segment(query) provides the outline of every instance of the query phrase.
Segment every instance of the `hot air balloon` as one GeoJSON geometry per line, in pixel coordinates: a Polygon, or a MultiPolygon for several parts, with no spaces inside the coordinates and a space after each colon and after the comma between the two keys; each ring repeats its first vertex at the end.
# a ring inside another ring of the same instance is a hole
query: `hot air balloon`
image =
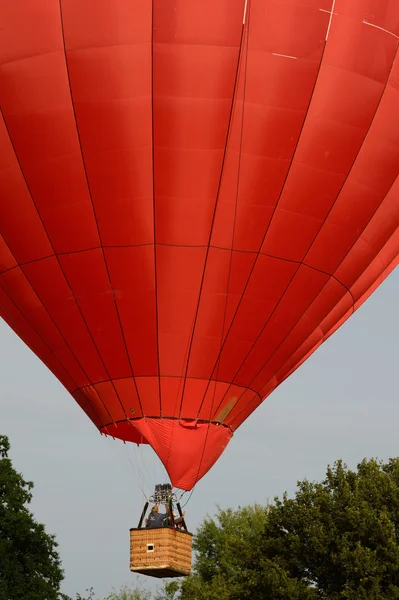
{"type": "Polygon", "coordinates": [[[397,0],[37,0],[3,0],[0,5],[1,116],[0,131],[0,311],[4,320],[58,378],[101,433],[130,442],[150,444],[164,464],[173,485],[187,491],[212,467],[244,420],[354,312],[399,263],[399,4],[397,0]]]}

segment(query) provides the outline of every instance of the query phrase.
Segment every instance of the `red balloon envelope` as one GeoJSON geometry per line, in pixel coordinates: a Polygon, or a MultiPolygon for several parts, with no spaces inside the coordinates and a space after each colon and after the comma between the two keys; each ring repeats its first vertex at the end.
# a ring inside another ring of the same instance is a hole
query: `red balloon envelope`
{"type": "Polygon", "coordinates": [[[0,137],[1,234],[0,239],[0,311],[5,320],[65,386],[101,432],[128,441],[148,441],[158,454],[176,487],[191,489],[221,454],[237,428],[275,388],[336,330],[399,263],[399,1],[391,0],[243,0],[2,0],[0,7],[1,110],[0,137]]]}

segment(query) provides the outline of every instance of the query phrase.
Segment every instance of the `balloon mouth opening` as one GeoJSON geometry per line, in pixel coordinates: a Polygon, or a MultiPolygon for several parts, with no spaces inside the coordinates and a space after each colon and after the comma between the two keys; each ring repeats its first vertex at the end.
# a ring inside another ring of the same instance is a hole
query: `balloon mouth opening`
{"type": "Polygon", "coordinates": [[[99,428],[101,434],[111,437],[119,439],[125,442],[129,442],[134,443],[138,445],[143,444],[150,444],[147,440],[139,430],[135,426],[133,420],[127,420],[113,423],[103,426],[99,428]]]}
{"type": "MultiPolygon", "coordinates": [[[[134,443],[138,445],[143,444],[151,445],[151,444],[135,424],[144,419],[145,421],[154,419],[163,421],[162,417],[141,417],[143,418],[125,420],[104,425],[99,428],[101,434],[107,436],[122,440],[122,441],[134,443]]],[[[196,429],[201,424],[210,424],[217,426],[224,427],[231,430],[229,426],[223,423],[217,422],[212,422],[200,420],[186,419],[173,419],[174,423],[186,429],[196,429]]],[[[171,419],[165,419],[168,421],[171,419]]]]}

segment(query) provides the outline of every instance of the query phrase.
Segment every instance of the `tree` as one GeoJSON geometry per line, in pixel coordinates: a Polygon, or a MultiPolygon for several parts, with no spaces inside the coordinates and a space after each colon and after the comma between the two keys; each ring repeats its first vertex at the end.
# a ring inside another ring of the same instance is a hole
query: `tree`
{"type": "Polygon", "coordinates": [[[114,591],[105,598],[105,600],[150,600],[151,596],[150,592],[141,588],[137,585],[131,589],[126,585],[121,588],[119,592],[114,591]]]}
{"type": "Polygon", "coordinates": [[[289,499],[285,494],[282,501],[276,499],[274,506],[270,507],[261,550],[263,558],[277,563],[293,577],[306,582],[316,590],[318,598],[333,600],[393,600],[399,598],[399,459],[392,459],[386,464],[372,460],[364,460],[358,467],[357,472],[350,471],[340,460],[328,468],[325,480],[320,483],[300,482],[294,499],[289,499]]]}
{"type": "Polygon", "coordinates": [[[57,550],[57,544],[53,535],[47,534],[44,526],[36,521],[26,505],[31,503],[33,483],[25,481],[21,474],[17,473],[8,457],[10,446],[8,438],[0,435],[0,600],[56,600],[59,596],[60,584],[63,578],[63,572],[57,550]]]}
{"type": "Polygon", "coordinates": [[[327,469],[326,477],[321,483],[299,482],[295,496],[291,499],[285,494],[281,500],[275,498],[273,505],[266,507],[247,507],[236,511],[219,509],[216,519],[206,519],[200,527],[194,545],[197,554],[192,575],[182,582],[174,595],[159,597],[172,600],[399,600],[399,459],[392,459],[386,464],[373,460],[365,460],[358,465],[357,471],[351,471],[340,460],[327,469]]]}
{"type": "MultiPolygon", "coordinates": [[[[76,596],[75,600],[95,600],[95,593],[93,587],[89,588],[91,589],[85,589],[88,594],[88,596],[83,597],[79,592],[76,596]]],[[[73,600],[72,598],[65,594],[61,593],[59,597],[59,600],[73,600]]]]}
{"type": "Polygon", "coordinates": [[[308,590],[308,586],[290,577],[288,573],[277,564],[265,559],[260,569],[260,549],[262,544],[263,534],[268,518],[268,508],[256,505],[237,509],[236,511],[219,509],[215,519],[206,519],[200,527],[194,540],[193,545],[196,552],[196,560],[193,574],[181,583],[179,599],[184,600],[263,600],[268,597],[277,600],[306,600],[312,597],[313,592],[308,590]]]}
{"type": "Polygon", "coordinates": [[[173,581],[166,582],[164,581],[162,588],[158,588],[155,596],[153,600],[177,600],[178,592],[180,588],[179,580],[171,580],[173,581]]]}

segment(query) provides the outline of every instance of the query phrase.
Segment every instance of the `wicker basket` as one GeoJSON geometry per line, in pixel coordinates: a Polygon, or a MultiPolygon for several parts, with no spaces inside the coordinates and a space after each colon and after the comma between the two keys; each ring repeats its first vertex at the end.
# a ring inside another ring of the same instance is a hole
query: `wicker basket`
{"type": "Polygon", "coordinates": [[[160,578],[167,577],[179,577],[189,575],[191,570],[192,548],[192,534],[183,530],[179,530],[169,527],[162,527],[160,528],[154,528],[130,529],[130,570],[136,572],[160,578]]]}

